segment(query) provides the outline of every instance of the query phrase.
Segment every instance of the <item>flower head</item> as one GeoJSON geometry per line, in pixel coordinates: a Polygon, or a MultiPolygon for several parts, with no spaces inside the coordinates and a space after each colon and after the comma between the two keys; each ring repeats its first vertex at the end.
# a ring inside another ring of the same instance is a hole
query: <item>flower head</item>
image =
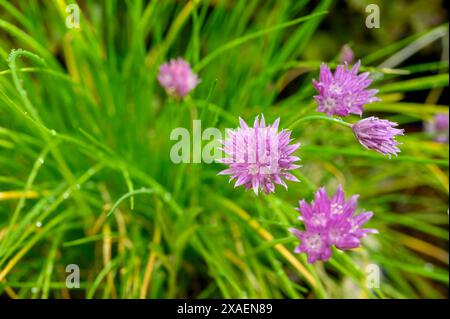
{"type": "Polygon", "coordinates": [[[426,131],[434,136],[436,141],[442,143],[448,143],[449,141],[449,114],[447,113],[439,113],[435,115],[435,116],[432,120],[426,123],[426,131]]]}
{"type": "Polygon", "coordinates": [[[383,120],[376,117],[370,117],[361,120],[352,125],[353,132],[361,145],[368,149],[374,150],[384,155],[389,155],[387,156],[396,155],[400,151],[398,147],[400,143],[395,140],[395,135],[404,135],[404,130],[395,128],[398,124],[387,120],[383,120]]]}
{"type": "Polygon", "coordinates": [[[344,64],[345,63],[351,64],[354,60],[354,55],[353,51],[350,47],[350,46],[346,44],[342,46],[339,56],[340,63],[344,64]]]}
{"type": "Polygon", "coordinates": [[[172,59],[160,66],[158,77],[158,81],[165,89],[168,94],[178,97],[183,97],[195,88],[200,82],[200,80],[196,74],[192,70],[190,66],[186,61],[181,58],[176,59],[172,59]]]}
{"type": "Polygon", "coordinates": [[[361,64],[359,60],[350,70],[346,64],[337,66],[335,73],[333,74],[326,64],[322,64],[320,70],[320,81],[313,80],[313,84],[319,95],[314,97],[318,105],[317,111],[325,113],[329,116],[337,115],[340,116],[347,116],[350,114],[362,115],[364,105],[379,100],[375,95],[379,91],[374,89],[365,89],[373,82],[369,77],[369,71],[358,75],[358,70],[361,64]]]}
{"type": "Polygon", "coordinates": [[[298,210],[302,215],[298,218],[303,221],[306,229],[303,231],[293,228],[289,230],[301,241],[300,245],[296,247],[295,252],[307,254],[309,263],[313,263],[318,260],[326,261],[332,256],[332,245],[341,250],[347,250],[361,246],[361,239],[369,233],[377,233],[376,229],[361,228],[373,216],[373,212],[363,212],[359,214],[355,214],[358,195],[353,195],[347,202],[341,185],[337,191],[333,197],[329,198],[324,188],[320,188],[315,195],[315,199],[309,204],[304,200],[300,200],[298,210]]]}
{"type": "Polygon", "coordinates": [[[260,189],[267,194],[275,191],[275,184],[283,185],[287,190],[287,186],[284,180],[299,181],[296,177],[288,172],[288,171],[301,167],[293,163],[301,159],[292,155],[300,146],[300,143],[295,144],[291,144],[290,131],[284,130],[278,132],[279,118],[272,124],[266,126],[263,114],[260,121],[258,115],[255,119],[253,127],[249,127],[243,119],[239,118],[240,126],[234,130],[228,130],[226,139],[222,141],[223,147],[222,149],[227,156],[219,161],[230,167],[220,172],[219,175],[231,175],[230,181],[236,179],[235,188],[243,184],[247,190],[252,188],[257,196],[260,189]]]}

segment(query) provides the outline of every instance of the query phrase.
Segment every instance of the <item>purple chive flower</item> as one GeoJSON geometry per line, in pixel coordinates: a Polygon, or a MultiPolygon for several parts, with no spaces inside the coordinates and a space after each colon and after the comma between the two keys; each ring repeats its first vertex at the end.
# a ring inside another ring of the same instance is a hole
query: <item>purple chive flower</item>
{"type": "Polygon", "coordinates": [[[358,75],[358,70],[361,64],[359,60],[350,70],[346,64],[337,66],[335,73],[333,74],[326,64],[322,64],[320,70],[320,81],[313,80],[313,84],[319,95],[314,97],[318,105],[317,111],[325,113],[329,116],[337,115],[340,116],[347,116],[350,114],[362,115],[364,105],[379,100],[375,95],[379,91],[374,89],[365,89],[373,82],[369,77],[369,71],[358,75]]]}
{"type": "Polygon", "coordinates": [[[435,141],[442,143],[448,143],[449,141],[449,114],[447,113],[439,113],[435,115],[435,116],[432,120],[426,123],[426,131],[434,136],[435,141]]]}
{"type": "Polygon", "coordinates": [[[163,86],[168,94],[178,97],[183,97],[195,88],[201,81],[198,77],[192,70],[190,66],[186,61],[181,58],[176,59],[172,59],[168,62],[161,65],[159,70],[158,79],[159,83],[163,86]]]}
{"type": "Polygon", "coordinates": [[[395,140],[395,135],[404,135],[404,130],[395,128],[398,124],[387,120],[383,120],[376,117],[370,117],[361,120],[352,125],[353,132],[361,145],[368,149],[374,150],[384,155],[389,155],[387,156],[396,155],[401,150],[397,147],[400,143],[395,140]]]}
{"type": "Polygon", "coordinates": [[[344,45],[343,45],[340,52],[339,59],[340,63],[342,64],[346,63],[349,64],[353,63],[354,59],[354,55],[353,51],[350,47],[350,46],[346,44],[344,45]]]}
{"type": "Polygon", "coordinates": [[[296,247],[295,252],[307,254],[309,263],[313,263],[319,260],[326,261],[332,256],[332,245],[341,250],[347,250],[359,247],[361,244],[361,239],[370,233],[378,233],[376,229],[361,228],[373,216],[373,212],[363,212],[359,214],[355,214],[358,195],[354,195],[347,201],[345,201],[345,195],[340,184],[337,191],[333,197],[329,198],[324,188],[320,188],[315,195],[315,199],[309,205],[305,200],[301,200],[297,209],[301,214],[299,218],[305,225],[304,232],[294,228],[288,229],[301,241],[300,245],[296,247]]]}
{"type": "Polygon", "coordinates": [[[257,196],[260,189],[267,194],[275,191],[275,184],[281,185],[288,189],[284,179],[298,182],[297,178],[288,171],[301,167],[293,163],[301,159],[292,155],[300,146],[300,143],[295,144],[291,144],[290,131],[284,130],[278,132],[279,118],[271,125],[266,126],[263,114],[260,121],[258,115],[255,119],[253,127],[249,127],[243,119],[239,118],[240,127],[234,130],[227,130],[227,136],[225,140],[221,141],[223,145],[222,149],[227,156],[218,161],[230,167],[220,172],[219,175],[230,175],[230,181],[236,179],[235,188],[243,184],[248,191],[251,187],[257,196]]]}

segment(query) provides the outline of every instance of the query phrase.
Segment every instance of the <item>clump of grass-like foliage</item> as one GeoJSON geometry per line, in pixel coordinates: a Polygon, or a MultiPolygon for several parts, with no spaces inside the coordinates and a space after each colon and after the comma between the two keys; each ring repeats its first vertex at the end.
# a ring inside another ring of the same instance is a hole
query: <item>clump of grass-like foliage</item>
{"type": "MultiPolygon", "coordinates": [[[[332,17],[336,4],[331,1],[78,1],[81,11],[80,28],[66,28],[66,1],[0,1],[0,295],[15,298],[162,298],[185,297],[263,298],[350,297],[373,298],[442,298],[448,295],[448,144],[438,143],[420,130],[420,124],[449,109],[442,101],[441,94],[448,86],[448,60],[437,58],[420,64],[410,62],[426,43],[448,48],[448,25],[441,25],[380,47],[361,59],[364,71],[370,71],[376,78],[372,86],[380,90],[381,101],[367,106],[365,111],[399,123],[404,130],[400,155],[391,159],[360,147],[349,129],[324,120],[305,121],[317,115],[311,80],[317,76],[322,58],[305,58],[304,52],[311,49],[321,33],[340,31],[321,28],[321,23],[332,17]],[[249,120],[262,113],[271,122],[279,116],[302,147],[296,152],[302,159],[302,168],[293,172],[302,183],[289,184],[289,193],[281,189],[274,194],[258,197],[228,185],[226,179],[215,176],[224,167],[219,164],[174,164],[170,159],[170,131],[178,126],[192,130],[192,119],[201,119],[202,127],[235,128],[238,116],[249,120]],[[345,254],[335,251],[330,262],[309,265],[305,256],[292,253],[297,241],[287,230],[299,223],[294,208],[300,198],[310,200],[319,186],[335,189],[341,183],[350,194],[360,194],[361,206],[374,212],[370,225],[381,233],[366,239],[364,247],[345,254]],[[203,80],[193,92],[183,100],[168,97],[157,81],[158,67],[166,60],[183,56],[203,80]],[[72,263],[80,266],[80,288],[66,288],[66,266],[72,263]],[[367,285],[367,269],[380,270],[381,280],[378,288],[367,285]]],[[[336,66],[339,51],[335,52],[329,66],[336,66]]],[[[351,116],[350,123],[360,118],[351,116]]]]}

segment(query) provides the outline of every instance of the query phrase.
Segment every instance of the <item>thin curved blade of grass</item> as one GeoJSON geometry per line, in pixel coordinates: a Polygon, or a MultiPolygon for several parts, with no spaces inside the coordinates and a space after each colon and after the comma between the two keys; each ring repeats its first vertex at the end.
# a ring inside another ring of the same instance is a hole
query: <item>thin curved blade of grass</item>
{"type": "Polygon", "coordinates": [[[219,48],[212,52],[201,60],[194,68],[195,71],[199,71],[216,58],[227,51],[232,49],[246,42],[257,38],[272,32],[292,26],[327,14],[325,10],[324,12],[320,12],[311,14],[288,22],[277,25],[273,27],[251,33],[244,36],[231,41],[219,48]]]}

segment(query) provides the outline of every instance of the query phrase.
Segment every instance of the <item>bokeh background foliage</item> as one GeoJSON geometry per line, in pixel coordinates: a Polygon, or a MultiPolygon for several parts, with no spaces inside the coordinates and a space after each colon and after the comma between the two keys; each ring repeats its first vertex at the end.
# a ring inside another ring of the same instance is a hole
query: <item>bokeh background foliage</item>
{"type": "Polygon", "coordinates": [[[364,26],[366,1],[257,1],[253,0],[153,1],[78,1],[81,11],[81,29],[70,29],[65,26],[67,1],[0,1],[0,295],[13,298],[163,298],[167,297],[304,298],[423,298],[448,297],[448,144],[435,143],[421,128],[437,112],[448,112],[446,97],[448,85],[448,17],[442,1],[369,1],[381,7],[381,29],[368,29],[364,26]],[[191,129],[192,119],[202,119],[202,127],[237,127],[237,115],[251,122],[261,112],[271,121],[281,116],[281,126],[293,129],[293,136],[304,145],[298,152],[304,166],[295,173],[302,183],[289,183],[289,192],[279,188],[274,195],[257,197],[227,183],[227,178],[215,176],[223,167],[218,164],[173,164],[170,160],[170,131],[177,126],[191,129]],[[400,156],[390,160],[360,147],[348,129],[322,121],[301,122],[300,118],[315,113],[311,79],[316,76],[321,61],[336,63],[340,47],[348,42],[366,69],[373,72],[382,102],[367,106],[366,115],[375,115],[399,122],[406,131],[400,156]],[[318,185],[334,191],[341,182],[348,193],[360,193],[360,207],[376,212],[369,225],[381,233],[367,238],[362,248],[344,253],[335,252],[330,262],[308,265],[303,255],[292,254],[296,241],[286,228],[300,225],[294,207],[301,198],[311,199],[318,185]],[[190,62],[203,80],[190,97],[181,102],[167,97],[155,79],[161,62],[180,55],[190,62]],[[67,264],[78,264],[81,271],[81,288],[68,290],[65,285],[67,264]],[[365,272],[372,263],[379,267],[381,274],[380,288],[368,289],[365,272]]]}

